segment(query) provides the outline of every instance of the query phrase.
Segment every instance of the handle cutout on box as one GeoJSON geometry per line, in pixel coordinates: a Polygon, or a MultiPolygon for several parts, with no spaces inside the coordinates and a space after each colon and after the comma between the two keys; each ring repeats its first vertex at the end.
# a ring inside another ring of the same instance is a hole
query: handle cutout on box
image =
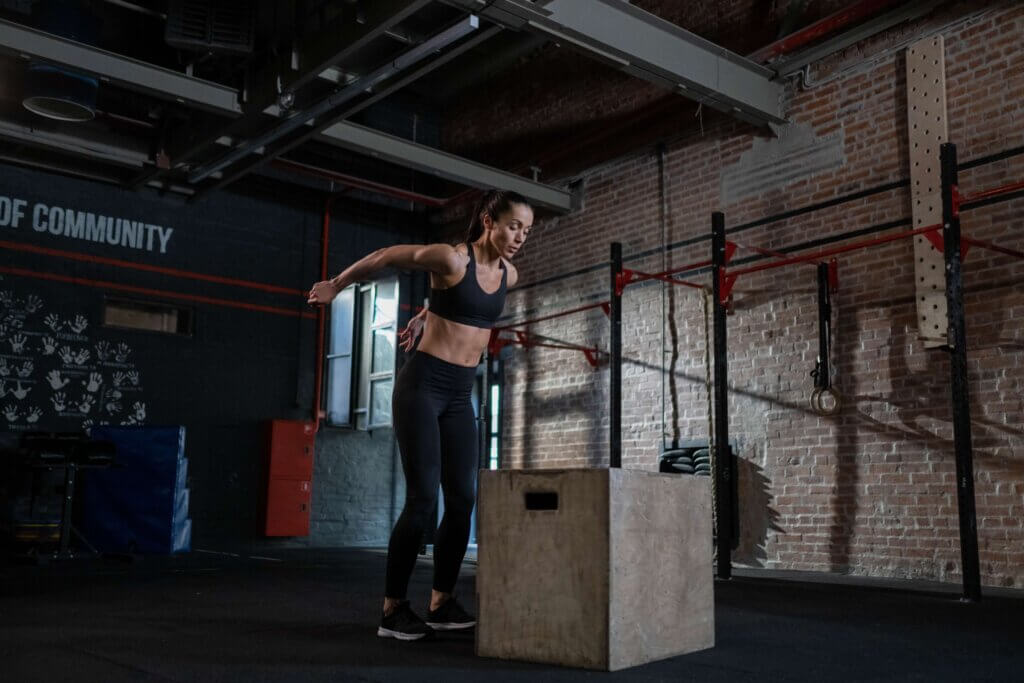
{"type": "Polygon", "coordinates": [[[558,492],[542,491],[544,492],[525,492],[525,506],[527,510],[558,510],[558,492]]]}

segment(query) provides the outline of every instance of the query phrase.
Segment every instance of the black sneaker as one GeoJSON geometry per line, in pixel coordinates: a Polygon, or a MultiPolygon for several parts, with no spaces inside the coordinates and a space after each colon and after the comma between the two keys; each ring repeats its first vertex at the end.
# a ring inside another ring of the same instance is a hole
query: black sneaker
{"type": "Polygon", "coordinates": [[[428,611],[426,625],[435,630],[458,630],[471,628],[476,625],[476,619],[464,610],[454,597],[451,597],[437,609],[428,611]]]}
{"type": "Polygon", "coordinates": [[[381,622],[377,632],[378,637],[394,638],[405,641],[417,640],[432,634],[432,630],[413,612],[408,601],[402,601],[391,614],[382,616],[381,622]]]}

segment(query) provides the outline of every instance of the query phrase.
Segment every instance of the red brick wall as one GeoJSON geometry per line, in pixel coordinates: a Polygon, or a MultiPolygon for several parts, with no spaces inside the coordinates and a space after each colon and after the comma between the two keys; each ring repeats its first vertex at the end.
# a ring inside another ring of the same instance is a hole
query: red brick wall
{"type": "MultiPolygon", "coordinates": [[[[834,357],[845,407],[837,417],[819,417],[807,408],[817,344],[815,277],[809,265],[741,277],[735,291],[735,313],[729,317],[730,428],[741,458],[743,540],[737,561],[767,567],[960,581],[948,358],[941,350],[925,350],[916,333],[912,245],[903,241],[841,257],[834,357]]],[[[585,205],[572,215],[540,222],[518,261],[526,285],[604,261],[613,240],[622,241],[626,255],[709,234],[711,211],[723,210],[729,226],[909,176],[903,46],[914,39],[941,32],[946,42],[949,130],[962,162],[1024,144],[1024,8],[1011,2],[982,10],[966,3],[951,6],[925,20],[887,32],[813,66],[810,90],[789,83],[786,109],[793,124],[809,126],[817,137],[841,134],[843,165],[777,189],[725,203],[721,173],[737,164],[757,140],[748,127],[711,114],[703,127],[669,141],[662,195],[657,154],[643,150],[583,173],[585,205]],[[662,236],[662,196],[668,207],[662,236]]],[[[964,266],[981,572],[985,584],[1024,587],[1024,298],[1024,262],[975,248],[964,266]]],[[[708,427],[702,294],[674,287],[666,306],[660,283],[631,286],[624,296],[623,465],[656,469],[665,420],[667,438],[706,438],[708,427]],[[662,399],[662,372],[676,350],[675,384],[662,399]],[[668,328],[662,353],[662,323],[668,328]]],[[[592,370],[578,352],[515,348],[507,352],[504,440],[505,467],[601,466],[607,463],[608,367],[592,370]]],[[[910,216],[909,189],[902,188],[736,235],[744,243],[783,247],[910,216]]],[[[513,292],[506,311],[513,319],[561,310],[608,298],[606,269],[513,292]]],[[[1024,199],[964,213],[964,233],[1024,251],[1024,199]]],[[[532,331],[558,341],[607,348],[607,320],[598,310],[535,325],[532,331]]],[[[1024,155],[961,172],[963,192],[1024,179],[1024,155]]],[[[650,272],[708,258],[709,242],[703,242],[626,264],[650,272]]],[[[573,96],[584,101],[595,94],[582,86],[573,96]]]]}

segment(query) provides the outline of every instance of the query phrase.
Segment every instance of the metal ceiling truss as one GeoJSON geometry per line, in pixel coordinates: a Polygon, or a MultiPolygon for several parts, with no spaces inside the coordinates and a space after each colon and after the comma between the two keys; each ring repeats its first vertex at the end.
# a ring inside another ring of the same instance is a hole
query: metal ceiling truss
{"type": "MultiPolygon", "coordinates": [[[[185,75],[6,21],[0,19],[0,52],[27,59],[38,58],[94,75],[104,82],[211,113],[236,118],[243,116],[239,92],[225,86],[185,75]]],[[[536,204],[560,213],[568,212],[572,208],[571,193],[488,166],[364,127],[342,122],[329,125],[317,135],[317,140],[451,180],[475,188],[507,188],[519,192],[536,204]]],[[[280,116],[278,108],[272,105],[269,113],[280,116]]],[[[150,183],[154,178],[142,178],[140,182],[150,183]]],[[[411,76],[400,80],[403,86],[411,76]]]]}
{"type": "Polygon", "coordinates": [[[525,0],[443,0],[448,4],[479,14],[489,20],[516,30],[526,30],[544,35],[621,70],[756,125],[786,123],[782,110],[783,85],[772,80],[776,72],[620,0],[550,0],[546,2],[529,2],[525,0]]]}
{"type": "Polygon", "coordinates": [[[226,169],[259,149],[264,149],[263,158],[243,164],[215,185],[213,189],[218,189],[243,176],[269,159],[283,154],[309,139],[336,121],[351,114],[342,109],[343,105],[380,87],[395,76],[479,28],[479,20],[474,14],[411,49],[389,63],[360,78],[305,110],[294,112],[263,133],[245,142],[221,157],[192,171],[189,176],[189,183],[197,184],[219,171],[226,169]]]}
{"type": "MultiPolygon", "coordinates": [[[[244,92],[0,20],[0,51],[27,59],[40,58],[98,76],[101,81],[231,119],[235,122],[201,140],[183,141],[171,154],[171,164],[179,165],[220,141],[239,140],[239,146],[192,171],[188,180],[193,184],[221,176],[208,190],[226,185],[310,139],[478,188],[499,187],[514,189],[541,206],[565,213],[572,207],[570,193],[361,126],[341,121],[438,67],[507,27],[566,43],[588,55],[648,81],[758,125],[784,122],[781,111],[782,85],[771,80],[774,72],[619,0],[444,0],[446,4],[471,12],[477,12],[495,24],[413,70],[413,66],[479,28],[472,16],[407,51],[399,58],[345,86],[300,113],[283,114],[277,103],[319,77],[340,83],[335,67],[430,4],[432,0],[378,0],[366,6],[362,24],[344,15],[297,48],[254,68],[248,89],[244,92]],[[241,132],[271,117],[282,119],[254,138],[241,132]]],[[[165,170],[157,168],[137,176],[132,184],[150,183],[165,170]]]]}

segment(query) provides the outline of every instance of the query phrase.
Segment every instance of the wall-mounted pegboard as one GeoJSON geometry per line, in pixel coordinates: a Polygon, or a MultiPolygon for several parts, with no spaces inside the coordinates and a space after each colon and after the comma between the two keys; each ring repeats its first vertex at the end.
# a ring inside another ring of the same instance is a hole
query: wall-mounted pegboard
{"type": "MultiPolygon", "coordinates": [[[[942,206],[939,146],[948,140],[943,36],[936,35],[917,42],[908,48],[906,58],[908,128],[909,132],[912,215],[915,229],[942,222],[942,206]]],[[[919,333],[926,347],[936,347],[945,344],[948,324],[945,290],[944,257],[923,235],[914,237],[915,276],[919,333]]]]}

